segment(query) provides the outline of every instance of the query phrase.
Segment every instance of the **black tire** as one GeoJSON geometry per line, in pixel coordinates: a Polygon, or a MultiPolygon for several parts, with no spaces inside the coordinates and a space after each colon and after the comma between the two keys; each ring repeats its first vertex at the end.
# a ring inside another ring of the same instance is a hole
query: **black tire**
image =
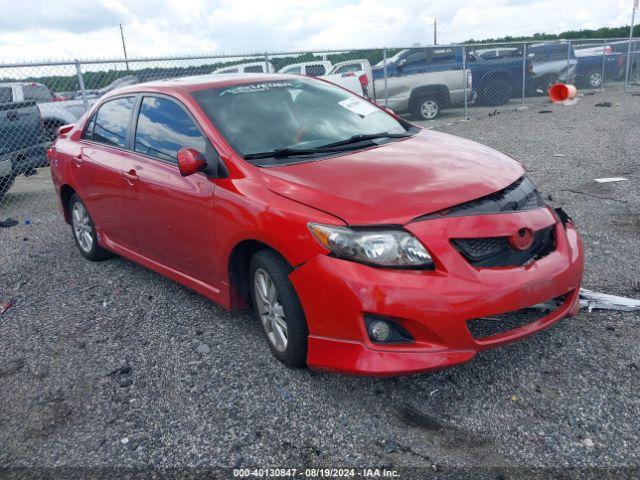
{"type": "Polygon", "coordinates": [[[308,329],[304,312],[294,288],[288,277],[293,268],[278,254],[271,250],[266,249],[256,252],[250,261],[248,283],[248,287],[255,317],[261,325],[261,329],[273,355],[286,366],[294,368],[303,367],[306,363],[308,329]],[[286,325],[287,342],[285,351],[278,350],[270,338],[265,325],[258,310],[257,294],[255,286],[256,272],[267,272],[276,289],[276,298],[282,308],[286,325]]]}
{"type": "Polygon", "coordinates": [[[2,198],[10,189],[13,185],[15,181],[15,175],[10,175],[8,176],[0,177],[0,198],[2,198]]]}
{"type": "Polygon", "coordinates": [[[87,259],[91,261],[102,261],[112,257],[113,253],[104,249],[98,245],[97,235],[93,221],[80,198],[75,193],[70,197],[68,209],[71,220],[71,228],[77,246],[81,254],[87,259]],[[85,211],[88,219],[87,228],[92,237],[91,247],[87,248],[83,247],[82,243],[79,239],[78,234],[76,231],[74,216],[74,208],[76,204],[80,204],[85,211]]]}
{"type": "Polygon", "coordinates": [[[488,106],[501,106],[507,103],[511,99],[513,92],[513,88],[511,84],[507,79],[500,77],[495,77],[488,80],[488,81],[482,88],[478,95],[478,101],[481,105],[488,106]]]}
{"type": "Polygon", "coordinates": [[[434,94],[422,94],[412,100],[409,109],[412,118],[423,121],[432,120],[438,117],[442,109],[441,101],[434,94]]]}
{"type": "Polygon", "coordinates": [[[601,69],[595,69],[588,72],[585,76],[583,82],[586,88],[596,89],[601,87],[602,83],[602,73],[601,69]]]}

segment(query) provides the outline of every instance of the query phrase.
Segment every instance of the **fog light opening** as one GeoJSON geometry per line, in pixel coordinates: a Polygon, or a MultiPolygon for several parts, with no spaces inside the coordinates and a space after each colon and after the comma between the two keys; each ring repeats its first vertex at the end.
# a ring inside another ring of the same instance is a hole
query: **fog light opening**
{"type": "Polygon", "coordinates": [[[371,315],[365,315],[365,322],[368,335],[371,341],[375,343],[409,343],[414,341],[414,340],[410,333],[398,323],[392,320],[371,315]]]}

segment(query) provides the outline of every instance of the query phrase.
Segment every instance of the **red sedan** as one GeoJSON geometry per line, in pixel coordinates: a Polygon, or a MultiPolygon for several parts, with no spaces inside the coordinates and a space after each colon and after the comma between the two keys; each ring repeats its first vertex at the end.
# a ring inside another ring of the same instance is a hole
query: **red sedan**
{"type": "Polygon", "coordinates": [[[422,129],[349,92],[321,80],[265,74],[237,76],[199,77],[135,85],[114,91],[98,101],[77,125],[63,127],[49,153],[52,175],[62,213],[71,226],[79,250],[88,260],[101,260],[117,253],[181,283],[229,309],[253,308],[272,352],[283,364],[357,374],[390,375],[426,371],[470,361],[477,352],[511,342],[545,328],[577,311],[583,264],[582,243],[569,217],[548,207],[518,162],[485,146],[442,133],[422,129]],[[543,302],[548,309],[528,309],[543,302]]]}

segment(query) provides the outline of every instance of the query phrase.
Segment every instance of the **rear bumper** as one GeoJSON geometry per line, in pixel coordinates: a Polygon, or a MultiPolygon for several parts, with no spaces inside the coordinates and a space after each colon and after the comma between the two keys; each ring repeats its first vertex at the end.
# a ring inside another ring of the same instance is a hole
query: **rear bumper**
{"type": "Polygon", "coordinates": [[[551,326],[564,317],[577,312],[580,286],[583,270],[583,255],[581,242],[575,229],[570,225],[565,228],[548,209],[542,209],[531,212],[438,219],[410,224],[405,227],[421,239],[433,255],[437,265],[435,271],[407,271],[379,269],[327,256],[319,256],[294,271],[290,277],[302,302],[309,328],[307,364],[312,368],[362,375],[392,375],[422,372],[448,367],[471,360],[477,352],[509,343],[551,326]],[[555,221],[556,250],[526,266],[503,268],[473,268],[452,246],[449,240],[466,231],[502,233],[523,225],[535,227],[555,221]],[[490,337],[474,338],[467,327],[467,320],[500,314],[529,307],[564,295],[564,303],[551,313],[528,324],[490,337]],[[415,341],[409,344],[374,344],[368,337],[364,321],[365,313],[393,319],[411,333],[415,341]]]}
{"type": "Polygon", "coordinates": [[[8,153],[0,155],[0,177],[5,176],[13,175],[17,176],[35,168],[43,167],[48,164],[46,153],[48,143],[42,143],[8,153]]]}

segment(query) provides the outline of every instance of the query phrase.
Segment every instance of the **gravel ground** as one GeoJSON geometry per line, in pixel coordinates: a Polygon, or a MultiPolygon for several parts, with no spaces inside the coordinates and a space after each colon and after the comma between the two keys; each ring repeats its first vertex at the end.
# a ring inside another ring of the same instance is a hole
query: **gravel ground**
{"type": "MultiPolygon", "coordinates": [[[[399,468],[404,478],[457,478],[466,472],[475,477],[515,478],[553,477],[552,467],[564,476],[634,478],[640,475],[638,371],[640,314],[586,311],[522,342],[478,355],[472,363],[440,372],[392,379],[355,378],[286,368],[272,358],[256,324],[246,312],[231,314],[185,288],[119,257],[102,263],[89,263],[76,251],[69,227],[59,218],[46,170],[37,176],[19,179],[0,211],[0,217],[19,217],[21,225],[0,231],[0,301],[16,302],[0,318],[0,468],[31,467],[30,471],[4,470],[4,476],[48,478],[57,473],[68,479],[97,466],[111,479],[125,475],[124,469],[171,468],[174,476],[213,467],[381,467],[399,468]]],[[[640,97],[607,91],[582,97],[576,106],[550,105],[541,99],[529,100],[526,112],[507,105],[489,117],[489,110],[475,110],[469,123],[445,118],[437,128],[487,144],[522,160],[540,188],[573,216],[583,236],[588,260],[584,285],[596,291],[640,297],[640,230],[639,157],[640,97]],[[599,185],[594,178],[624,176],[629,181],[599,185]],[[613,101],[612,108],[594,107],[600,101],[613,101]]],[[[232,474],[209,472],[210,478],[232,474]]]]}

